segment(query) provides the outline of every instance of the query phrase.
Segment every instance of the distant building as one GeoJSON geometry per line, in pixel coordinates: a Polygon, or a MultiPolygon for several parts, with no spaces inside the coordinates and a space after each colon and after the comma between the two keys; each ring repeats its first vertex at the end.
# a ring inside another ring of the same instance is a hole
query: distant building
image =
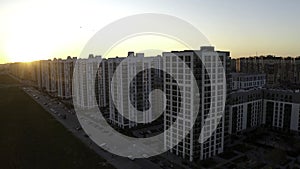
{"type": "Polygon", "coordinates": [[[296,84],[300,84],[300,56],[298,57],[296,57],[295,60],[295,70],[294,68],[295,72],[294,71],[295,82],[296,84]]]}
{"type": "Polygon", "coordinates": [[[49,63],[49,67],[50,71],[49,69],[50,76],[49,74],[50,78],[50,89],[48,90],[49,94],[51,94],[53,96],[57,96],[58,79],[58,75],[57,68],[58,64],[57,59],[53,59],[53,61],[50,61],[49,63]]]}
{"type": "Polygon", "coordinates": [[[35,70],[35,63],[27,63],[18,62],[14,63],[10,63],[5,65],[2,65],[3,69],[6,73],[8,73],[13,76],[19,80],[21,80],[25,82],[26,84],[30,84],[35,85],[36,81],[35,70]]]}
{"type": "Polygon", "coordinates": [[[266,74],[266,86],[271,88],[278,87],[283,87],[288,88],[292,87],[296,84],[300,84],[299,77],[300,77],[299,70],[300,72],[299,60],[299,56],[298,58],[286,57],[277,57],[269,55],[267,56],[266,56],[242,58],[237,59],[237,68],[238,72],[245,73],[261,73],[266,74]]]}
{"type": "Polygon", "coordinates": [[[235,59],[231,58],[230,61],[230,70],[229,68],[230,72],[237,72],[237,59],[235,59]]]}
{"type": "Polygon", "coordinates": [[[40,61],[41,71],[41,79],[42,77],[41,82],[42,90],[45,90],[47,92],[51,92],[51,77],[50,73],[51,71],[50,66],[51,60],[42,60],[40,61]]]}
{"type": "Polygon", "coordinates": [[[68,57],[66,60],[58,59],[57,64],[57,86],[57,96],[60,98],[64,99],[68,99],[72,98],[72,84],[74,68],[76,61],[77,58],[74,58],[68,57]]]}
{"type": "Polygon", "coordinates": [[[231,90],[250,89],[248,88],[264,87],[266,84],[266,75],[264,74],[260,74],[238,73],[231,73],[231,79],[232,77],[231,86],[231,90]]]}

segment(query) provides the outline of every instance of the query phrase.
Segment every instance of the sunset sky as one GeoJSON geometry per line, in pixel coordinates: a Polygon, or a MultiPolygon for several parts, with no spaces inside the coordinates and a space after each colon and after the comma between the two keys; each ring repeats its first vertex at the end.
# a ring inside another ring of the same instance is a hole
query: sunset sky
{"type": "MultiPolygon", "coordinates": [[[[60,0],[53,0],[49,1],[37,0],[0,0],[0,63],[14,62],[19,61],[30,61],[43,59],[60,58],[66,58],[68,55],[73,56],[79,56],[82,49],[89,39],[99,30],[108,24],[126,16],[143,13],[160,13],[175,16],[184,20],[192,24],[199,29],[218,50],[229,50],[233,57],[256,55],[271,54],[283,56],[300,56],[300,47],[299,43],[300,35],[300,24],[299,20],[300,12],[300,0],[290,0],[286,1],[278,0],[230,0],[226,1],[218,0],[208,0],[204,1],[198,0],[183,1],[175,0],[145,0],[141,1],[133,0],[60,0]]],[[[150,40],[168,43],[164,46],[166,50],[178,47],[179,44],[173,43],[166,39],[162,40],[144,37],[145,38],[136,38],[135,42],[140,41],[149,41],[146,43],[151,45],[150,40]]],[[[126,55],[127,51],[120,50],[125,48],[119,48],[111,55],[126,55]]],[[[129,49],[140,50],[133,47],[135,43],[124,42],[133,46],[129,49]]]]}

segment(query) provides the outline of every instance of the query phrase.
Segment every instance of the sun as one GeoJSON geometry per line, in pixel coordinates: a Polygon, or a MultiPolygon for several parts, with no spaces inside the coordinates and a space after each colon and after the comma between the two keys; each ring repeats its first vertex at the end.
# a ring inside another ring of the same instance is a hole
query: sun
{"type": "Polygon", "coordinates": [[[5,53],[8,58],[9,62],[28,62],[36,60],[46,59],[51,58],[52,53],[53,49],[54,40],[53,35],[45,33],[45,29],[41,29],[32,27],[33,23],[28,23],[28,25],[21,20],[23,19],[19,19],[18,22],[12,22],[10,33],[8,36],[5,47],[5,53]],[[19,27],[22,26],[22,29],[19,27]]]}

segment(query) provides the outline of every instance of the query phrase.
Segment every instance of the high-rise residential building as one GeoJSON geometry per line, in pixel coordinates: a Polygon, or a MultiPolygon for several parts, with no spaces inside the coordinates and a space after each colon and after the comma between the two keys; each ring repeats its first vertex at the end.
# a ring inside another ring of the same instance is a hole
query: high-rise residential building
{"type": "Polygon", "coordinates": [[[31,76],[30,81],[31,79],[31,85],[37,87],[38,87],[38,77],[37,70],[39,62],[38,61],[34,61],[30,63],[30,68],[31,76]]]}
{"type": "Polygon", "coordinates": [[[109,101],[110,114],[109,119],[111,123],[118,126],[122,128],[130,128],[138,125],[137,121],[145,124],[150,123],[153,119],[153,115],[152,113],[156,107],[150,105],[153,100],[149,101],[149,95],[152,89],[155,84],[154,78],[156,77],[155,73],[156,71],[150,68],[155,68],[159,69],[161,64],[161,57],[144,57],[144,54],[140,53],[134,54],[133,52],[129,52],[127,58],[113,58],[108,59],[108,78],[111,83],[109,85],[110,96],[109,101]],[[113,76],[115,76],[116,81],[113,84],[113,76]],[[138,112],[148,111],[150,113],[140,113],[138,112]],[[127,115],[128,119],[127,117],[123,115],[127,115]],[[132,79],[129,77],[133,77],[132,79]],[[119,69],[120,71],[116,70],[119,69]],[[121,114],[120,109],[122,112],[121,114]]]}
{"type": "Polygon", "coordinates": [[[98,107],[98,105],[96,101],[96,94],[95,89],[96,79],[92,79],[96,76],[99,66],[99,62],[100,63],[102,58],[99,56],[94,57],[91,53],[87,59],[77,59],[76,64],[75,62],[76,66],[74,68],[74,72],[73,76],[75,76],[74,80],[76,80],[76,86],[73,86],[73,91],[75,96],[78,96],[73,98],[73,104],[77,104],[75,105],[79,108],[87,109],[90,109],[98,107]]]}
{"type": "Polygon", "coordinates": [[[36,61],[35,66],[36,64],[35,70],[36,74],[35,72],[36,76],[36,85],[39,90],[43,89],[42,88],[42,72],[41,65],[41,61],[36,61]]]}
{"type": "Polygon", "coordinates": [[[3,65],[3,67],[8,69],[5,70],[5,68],[4,71],[8,71],[9,74],[20,80],[22,80],[27,84],[35,84],[36,80],[35,73],[35,63],[29,63],[15,62],[17,63],[12,63],[5,65],[3,65]]]}
{"type": "Polygon", "coordinates": [[[111,90],[112,86],[114,88],[113,90],[115,91],[117,87],[117,85],[116,84],[112,85],[111,84],[114,74],[118,66],[122,61],[125,58],[121,58],[117,57],[115,58],[111,58],[107,59],[107,63],[108,69],[107,73],[108,77],[108,83],[109,101],[109,115],[108,120],[109,118],[110,123],[117,125],[128,124],[128,120],[124,118],[123,117],[121,114],[119,114],[117,109],[115,108],[114,103],[112,96],[112,94],[116,94],[111,92],[112,88],[111,90]]]}
{"type": "Polygon", "coordinates": [[[53,60],[49,62],[49,66],[50,80],[50,89],[48,90],[49,94],[51,94],[53,96],[57,96],[57,81],[58,83],[57,78],[58,78],[57,65],[58,63],[56,58],[54,59],[53,60]]]}
{"type": "Polygon", "coordinates": [[[108,73],[108,64],[107,59],[102,59],[101,64],[100,62],[98,70],[96,79],[97,77],[96,89],[97,87],[96,95],[98,104],[100,108],[105,107],[107,107],[109,104],[109,90],[108,73]]]}
{"type": "Polygon", "coordinates": [[[8,70],[9,72],[8,64],[0,64],[0,72],[3,73],[7,73],[8,70]]]}
{"type": "Polygon", "coordinates": [[[77,58],[71,58],[69,55],[66,60],[58,59],[57,64],[57,96],[63,99],[68,99],[72,98],[72,86],[73,74],[75,63],[77,58]]]}
{"type": "Polygon", "coordinates": [[[50,92],[51,90],[51,80],[50,71],[51,73],[50,66],[51,60],[42,60],[40,61],[41,71],[41,78],[42,76],[41,82],[42,90],[47,91],[45,92],[50,92]]]}
{"type": "Polygon", "coordinates": [[[9,73],[13,76],[19,79],[23,79],[24,75],[24,70],[21,65],[23,63],[10,63],[9,66],[9,73]]]}
{"type": "Polygon", "coordinates": [[[217,51],[221,60],[226,59],[223,61],[223,65],[225,69],[226,79],[226,88],[227,90],[225,106],[225,113],[223,117],[224,119],[224,144],[226,144],[226,141],[229,140],[229,135],[227,131],[228,131],[229,125],[229,118],[228,103],[227,103],[229,99],[229,93],[231,92],[232,88],[232,73],[236,72],[236,59],[232,59],[230,56],[230,52],[226,51],[217,51]]]}
{"type": "Polygon", "coordinates": [[[226,89],[225,78],[222,73],[224,73],[226,68],[226,61],[229,56],[229,52],[216,52],[213,47],[201,47],[201,50],[194,50],[166,52],[163,53],[163,61],[164,67],[168,72],[172,72],[173,75],[177,77],[177,82],[169,76],[165,75],[164,79],[165,79],[164,89],[166,96],[166,109],[164,117],[165,121],[164,128],[167,129],[173,124],[174,120],[179,119],[179,125],[174,127],[172,131],[165,133],[165,148],[172,148],[170,151],[175,154],[191,161],[200,159],[201,160],[206,159],[223,152],[224,130],[224,122],[222,104],[222,100],[227,96],[223,93],[226,89]],[[192,83],[192,74],[195,77],[197,84],[192,83]],[[193,118],[193,111],[198,111],[198,116],[193,118]],[[184,68],[183,64],[186,64],[192,71],[184,68]],[[185,131],[189,131],[186,137],[182,136],[185,131]],[[195,88],[199,88],[199,93],[196,93],[195,88]],[[199,108],[198,110],[194,110],[197,106],[199,103],[199,108]],[[208,74],[208,72],[212,75],[210,80],[208,74]],[[218,57],[221,61],[221,63],[217,62],[218,57]],[[214,110],[209,114],[210,109],[214,110]],[[202,134],[201,132],[202,128],[204,129],[202,134]],[[182,140],[177,140],[181,138],[185,138],[182,140]],[[194,120],[195,120],[195,124],[193,125],[194,120]]]}

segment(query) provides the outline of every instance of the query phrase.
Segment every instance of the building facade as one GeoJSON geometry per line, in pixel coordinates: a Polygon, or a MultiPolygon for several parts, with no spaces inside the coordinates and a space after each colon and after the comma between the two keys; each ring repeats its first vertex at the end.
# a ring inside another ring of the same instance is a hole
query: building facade
{"type": "Polygon", "coordinates": [[[73,77],[74,76],[76,77],[73,79],[77,81],[75,87],[73,84],[73,91],[75,96],[78,96],[73,98],[73,103],[74,105],[75,103],[78,108],[86,109],[90,109],[98,107],[98,102],[97,104],[96,98],[95,85],[97,81],[96,79],[93,79],[94,77],[97,73],[99,67],[99,63],[100,63],[102,59],[100,55],[95,57],[92,55],[88,55],[90,56],[86,59],[77,59],[77,60],[75,64],[73,77]]]}
{"type": "Polygon", "coordinates": [[[231,89],[229,90],[235,90],[246,89],[260,87],[264,87],[266,84],[266,75],[264,74],[258,74],[240,73],[231,73],[231,89]]]}
{"type": "Polygon", "coordinates": [[[264,124],[268,127],[272,127],[273,128],[288,131],[300,132],[300,95],[299,91],[286,90],[274,89],[265,89],[264,92],[264,104],[263,115],[264,115],[262,120],[264,124]]]}
{"type": "Polygon", "coordinates": [[[74,68],[77,58],[74,58],[68,57],[66,60],[58,59],[57,64],[57,95],[59,98],[66,99],[71,99],[72,97],[72,84],[74,68]]]}
{"type": "Polygon", "coordinates": [[[144,54],[140,53],[134,54],[133,52],[129,52],[127,58],[120,58],[108,59],[108,78],[110,82],[115,78],[116,79],[115,83],[110,83],[109,87],[110,95],[109,103],[110,113],[110,122],[122,128],[130,128],[138,125],[137,121],[146,124],[151,123],[153,119],[153,115],[152,113],[156,107],[151,106],[151,102],[158,101],[149,99],[149,95],[156,83],[155,79],[156,77],[154,68],[160,69],[161,61],[161,57],[144,57],[144,54]],[[148,110],[149,113],[140,113],[148,110]],[[123,115],[118,111],[122,110],[123,115]],[[132,79],[129,77],[135,77],[132,79]]]}
{"type": "Polygon", "coordinates": [[[229,125],[228,132],[229,134],[233,134],[246,131],[247,130],[255,128],[259,126],[264,122],[262,122],[263,116],[263,96],[262,89],[257,89],[253,88],[255,89],[242,90],[230,93],[229,99],[230,99],[228,106],[229,116],[229,125]]]}
{"type": "Polygon", "coordinates": [[[253,89],[235,91],[231,93],[229,97],[230,99],[228,107],[229,107],[229,127],[227,132],[230,134],[235,134],[248,131],[259,127],[263,127],[275,129],[280,130],[298,132],[300,131],[300,95],[299,91],[287,90],[279,89],[257,88],[251,88],[253,89]]]}
{"type": "Polygon", "coordinates": [[[167,52],[163,53],[163,61],[165,69],[177,77],[177,82],[169,76],[164,77],[165,81],[164,88],[167,99],[166,104],[166,109],[164,117],[165,125],[164,123],[165,130],[170,127],[177,118],[180,120],[178,125],[171,131],[165,133],[165,148],[173,148],[169,151],[183,158],[191,161],[196,160],[201,160],[206,159],[223,152],[224,130],[224,122],[222,104],[222,98],[227,96],[222,94],[226,90],[225,79],[222,73],[224,69],[223,65],[226,65],[226,62],[228,53],[216,52],[213,47],[201,47],[201,50],[189,51],[181,51],[167,52]],[[191,71],[184,69],[182,61],[193,71],[191,71]],[[196,78],[197,84],[192,83],[192,74],[196,78]],[[193,117],[194,111],[200,112],[197,117],[193,117]],[[182,136],[185,131],[189,131],[186,137],[182,136]],[[217,64],[217,58],[221,59],[221,64],[217,64]],[[195,88],[199,87],[199,93],[195,93],[195,88]],[[209,109],[214,109],[213,113],[209,115],[209,109]],[[199,104],[199,109],[195,110],[196,104],[199,104]],[[208,73],[213,74],[210,80],[208,74],[208,73]],[[213,104],[209,105],[212,100],[213,104]],[[177,140],[181,138],[184,140],[177,140]],[[194,120],[195,120],[195,124],[193,125],[194,120]]]}
{"type": "Polygon", "coordinates": [[[236,60],[237,64],[237,71],[243,73],[261,73],[266,75],[266,86],[274,88],[275,87],[292,87],[296,86],[300,84],[299,79],[300,65],[299,61],[299,57],[294,58],[290,57],[277,57],[270,55],[266,56],[259,56],[261,57],[256,56],[254,57],[240,58],[236,60]]]}

